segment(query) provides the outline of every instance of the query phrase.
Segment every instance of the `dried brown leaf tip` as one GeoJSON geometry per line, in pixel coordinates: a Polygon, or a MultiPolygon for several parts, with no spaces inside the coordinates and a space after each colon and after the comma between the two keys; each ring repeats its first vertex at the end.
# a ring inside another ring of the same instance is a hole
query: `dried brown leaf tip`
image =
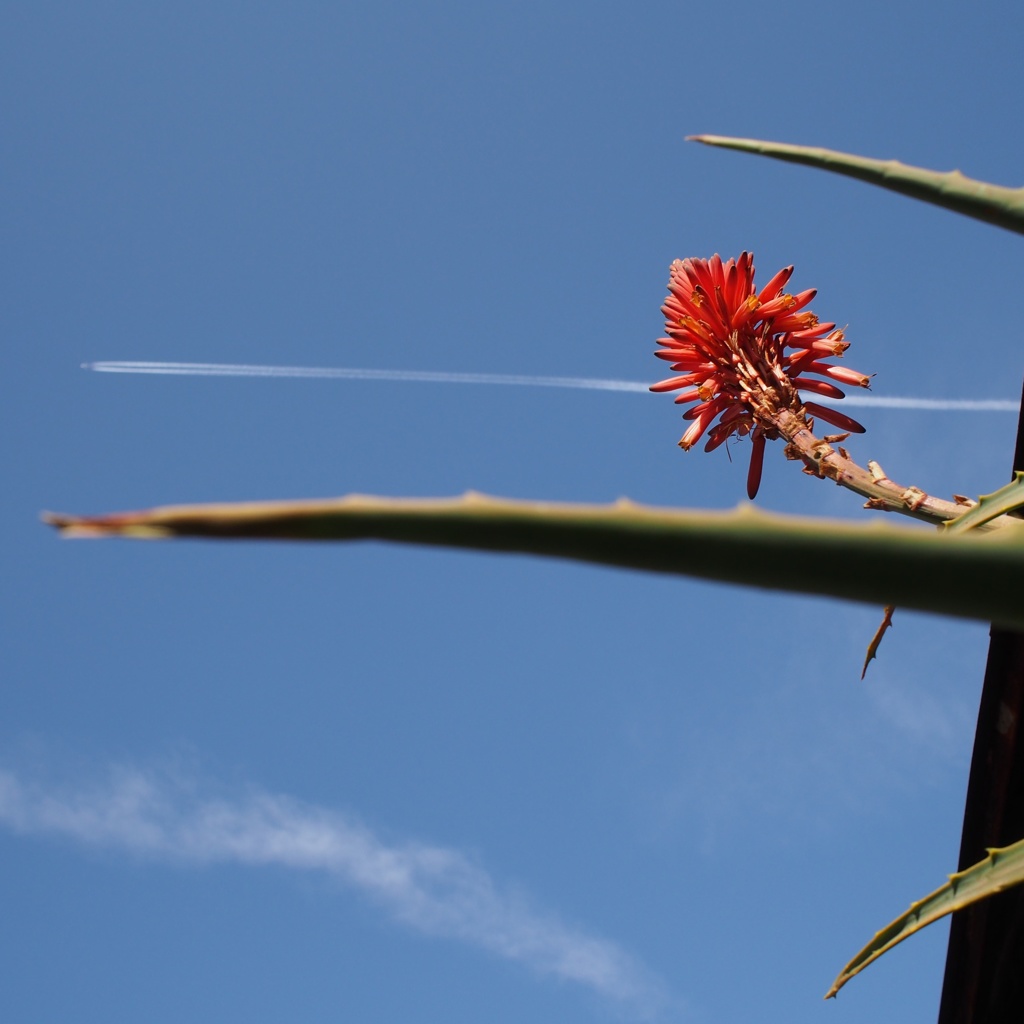
{"type": "Polygon", "coordinates": [[[835,400],[845,396],[836,383],[868,388],[868,376],[827,361],[848,349],[843,330],[832,323],[823,323],[806,307],[817,293],[813,289],[793,294],[784,290],[793,272],[792,266],[779,271],[759,292],[755,287],[753,257],[747,251],[723,264],[721,258],[676,260],[670,267],[669,293],[662,308],[666,321],[666,336],[658,339],[657,357],[669,362],[678,375],[651,385],[652,392],[680,391],[676,403],[697,403],[683,415],[692,422],[678,444],[687,451],[707,432],[706,452],[718,447],[734,434],[750,437],[753,447],[747,485],[748,497],[755,497],[760,483],[765,442],[780,437],[774,420],[785,409],[808,421],[814,416],[847,432],[864,432],[864,426],[831,408],[801,400],[801,391],[835,400]]]}

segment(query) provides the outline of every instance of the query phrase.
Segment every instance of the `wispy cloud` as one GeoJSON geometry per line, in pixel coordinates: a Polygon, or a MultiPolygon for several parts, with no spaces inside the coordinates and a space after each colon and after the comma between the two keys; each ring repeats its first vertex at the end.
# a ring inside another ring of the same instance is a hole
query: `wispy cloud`
{"type": "Polygon", "coordinates": [[[524,896],[498,884],[482,867],[458,850],[411,841],[390,846],[352,816],[259,790],[234,798],[205,796],[196,782],[126,767],[111,771],[102,783],[67,788],[26,781],[13,772],[0,769],[0,824],[22,835],[59,837],[89,846],[177,864],[204,865],[229,863],[324,872],[363,893],[401,923],[428,935],[459,939],[544,974],[581,985],[633,1015],[651,1019],[667,1006],[666,989],[646,968],[613,943],[561,922],[554,914],[535,908],[524,896]]]}
{"type": "MultiPolygon", "coordinates": [[[[593,378],[523,375],[329,367],[139,361],[99,361],[82,364],[84,369],[105,373],[159,375],[327,379],[448,384],[501,385],[645,393],[649,392],[649,382],[593,378]]],[[[871,406],[897,409],[972,412],[1019,412],[1019,402],[1007,399],[951,399],[912,397],[849,395],[844,401],[846,405],[871,406]]],[[[830,400],[815,395],[817,403],[831,404],[830,400]]]]}

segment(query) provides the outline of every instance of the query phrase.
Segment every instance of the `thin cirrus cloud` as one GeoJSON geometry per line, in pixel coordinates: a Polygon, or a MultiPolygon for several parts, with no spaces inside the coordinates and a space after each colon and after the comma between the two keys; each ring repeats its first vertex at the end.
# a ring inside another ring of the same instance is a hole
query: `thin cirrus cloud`
{"type": "Polygon", "coordinates": [[[112,769],[105,781],[87,786],[56,787],[22,779],[17,773],[0,768],[0,824],[19,835],[57,838],[154,861],[195,866],[219,864],[278,867],[324,873],[357,890],[407,927],[430,936],[458,939],[549,976],[580,985],[632,1015],[652,1020],[669,1005],[665,986],[641,964],[615,944],[567,924],[499,885],[484,869],[458,850],[411,841],[389,846],[357,819],[283,795],[256,790],[235,798],[202,796],[195,782],[133,768],[112,769]]]}
{"type": "MultiPolygon", "coordinates": [[[[499,385],[648,393],[649,383],[611,379],[525,375],[360,368],[141,361],[97,361],[82,364],[84,369],[105,373],[157,375],[322,379],[448,384],[499,385]]],[[[1019,412],[1019,402],[1007,399],[950,399],[914,397],[849,395],[843,400],[846,406],[872,406],[897,409],[966,412],[1019,412]]],[[[830,405],[832,400],[815,395],[815,401],[830,405]]]]}

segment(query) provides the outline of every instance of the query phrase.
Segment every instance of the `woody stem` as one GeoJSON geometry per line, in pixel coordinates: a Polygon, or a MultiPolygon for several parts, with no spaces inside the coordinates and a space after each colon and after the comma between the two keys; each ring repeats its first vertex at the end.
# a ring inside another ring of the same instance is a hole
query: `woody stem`
{"type": "Polygon", "coordinates": [[[836,448],[813,434],[804,415],[800,415],[787,408],[771,409],[761,406],[755,417],[764,426],[774,428],[788,443],[786,451],[787,457],[801,461],[813,475],[834,480],[839,485],[851,490],[867,499],[865,507],[898,513],[938,525],[963,514],[966,509],[964,505],[929,495],[915,487],[904,487],[887,478],[877,463],[869,462],[867,469],[856,464],[842,447],[836,448]]]}

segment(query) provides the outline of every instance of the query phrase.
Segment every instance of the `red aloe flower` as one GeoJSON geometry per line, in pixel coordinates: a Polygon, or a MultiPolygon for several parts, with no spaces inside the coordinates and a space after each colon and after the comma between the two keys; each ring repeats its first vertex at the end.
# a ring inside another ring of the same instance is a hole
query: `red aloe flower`
{"type": "Polygon", "coordinates": [[[759,487],[765,442],[779,437],[778,417],[786,409],[809,427],[811,415],[849,432],[864,432],[864,426],[830,408],[800,399],[801,391],[837,400],[845,395],[833,382],[869,388],[869,377],[825,361],[842,355],[849,344],[834,323],[822,323],[806,307],[817,292],[811,289],[794,295],[784,291],[794,267],[781,269],[759,293],[755,288],[752,256],[746,252],[724,263],[717,254],[710,259],[675,260],[670,269],[669,293],[664,304],[667,337],[659,338],[657,357],[666,360],[681,374],[653,384],[651,390],[657,392],[685,389],[674,400],[679,403],[697,402],[683,416],[692,422],[678,444],[687,451],[707,432],[706,451],[719,447],[733,434],[751,437],[753,448],[747,484],[748,496],[753,499],[759,487]]]}

